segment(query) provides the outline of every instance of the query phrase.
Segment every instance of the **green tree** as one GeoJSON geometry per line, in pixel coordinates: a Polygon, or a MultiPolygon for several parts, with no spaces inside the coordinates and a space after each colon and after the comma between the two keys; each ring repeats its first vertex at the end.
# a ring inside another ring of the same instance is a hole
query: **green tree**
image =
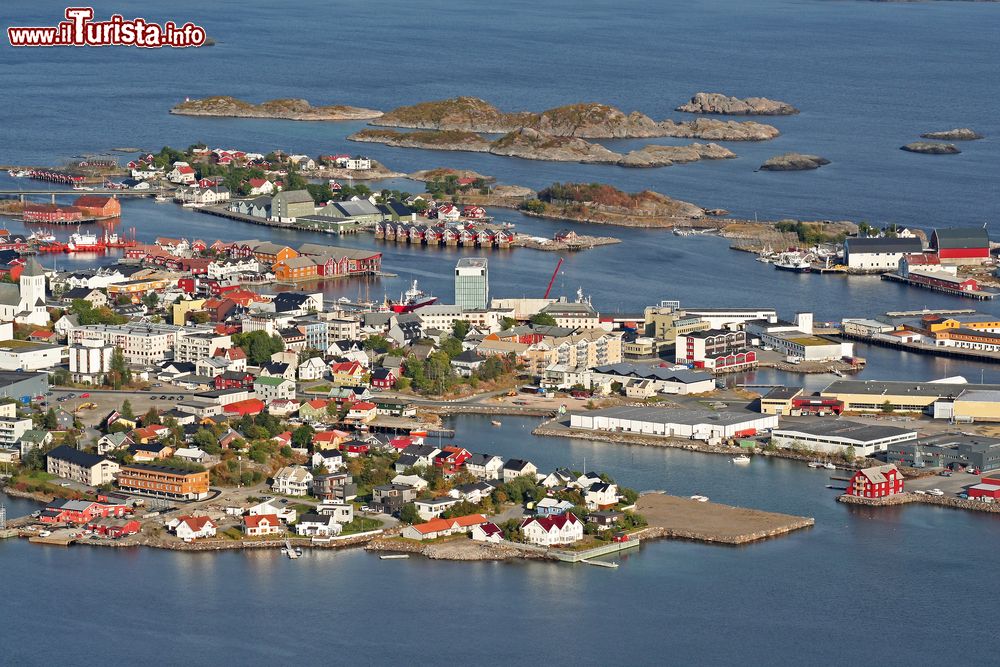
{"type": "Polygon", "coordinates": [[[447,337],[441,342],[440,349],[450,358],[454,358],[458,356],[463,352],[461,340],[455,337],[447,337]]]}
{"type": "Polygon", "coordinates": [[[126,419],[130,420],[134,420],[135,416],[133,407],[129,399],[125,399],[122,404],[119,411],[120,415],[126,419]]]}
{"type": "Polygon", "coordinates": [[[517,323],[515,319],[510,317],[503,317],[500,322],[501,330],[505,331],[510,329],[514,327],[517,323]]]}
{"type": "Polygon", "coordinates": [[[894,406],[891,401],[887,400],[881,405],[881,411],[886,414],[892,414],[895,410],[894,406]]]}
{"type": "Polygon", "coordinates": [[[537,313],[530,318],[531,324],[541,326],[556,326],[556,320],[550,313],[537,313]]]}
{"type": "Polygon", "coordinates": [[[157,425],[161,424],[161,422],[159,414],[155,407],[151,407],[142,417],[142,423],[144,426],[157,425]]]}
{"type": "Polygon", "coordinates": [[[264,331],[254,331],[247,333],[235,334],[232,338],[234,344],[245,352],[250,363],[258,366],[270,362],[272,355],[284,350],[284,344],[278,335],[270,336],[264,331]]]}
{"type": "Polygon", "coordinates": [[[457,320],[453,322],[452,330],[452,334],[454,338],[460,341],[464,340],[470,329],[471,325],[468,320],[457,320]]]}
{"type": "Polygon", "coordinates": [[[413,524],[418,523],[420,519],[417,509],[413,503],[407,503],[400,508],[399,516],[399,520],[404,523],[413,524]]]}
{"type": "Polygon", "coordinates": [[[531,213],[539,214],[545,212],[546,204],[538,199],[530,199],[521,203],[519,207],[522,210],[531,213]]]}
{"type": "Polygon", "coordinates": [[[312,439],[315,434],[315,431],[310,425],[304,424],[295,429],[292,433],[292,443],[295,448],[308,448],[312,442],[312,439]]]}
{"type": "Polygon", "coordinates": [[[116,347],[112,353],[110,364],[110,371],[107,377],[107,383],[115,389],[119,389],[124,386],[131,384],[132,380],[132,374],[125,360],[122,350],[116,347]]]}
{"type": "Polygon", "coordinates": [[[156,292],[150,291],[142,297],[142,303],[150,310],[156,309],[159,303],[159,297],[156,292]]]}
{"type": "Polygon", "coordinates": [[[208,428],[200,428],[194,435],[192,439],[193,444],[200,448],[204,449],[217,444],[217,438],[208,428]]]}
{"type": "Polygon", "coordinates": [[[45,430],[52,431],[58,429],[58,419],[54,408],[50,407],[46,412],[42,421],[42,424],[45,430]]]}

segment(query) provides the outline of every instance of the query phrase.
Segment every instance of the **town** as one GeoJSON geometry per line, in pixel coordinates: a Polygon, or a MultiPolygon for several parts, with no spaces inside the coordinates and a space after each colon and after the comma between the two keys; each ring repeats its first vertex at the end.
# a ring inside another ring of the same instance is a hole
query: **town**
{"type": "MultiPolygon", "coordinates": [[[[737,543],[807,527],[812,519],[759,513],[712,532],[697,533],[706,516],[723,508],[701,494],[682,499],[652,491],[641,495],[602,473],[566,464],[547,471],[529,460],[497,456],[463,443],[463,434],[448,427],[448,416],[466,411],[490,416],[494,428],[502,429],[504,414],[541,417],[536,434],[691,449],[716,454],[719,465],[745,466],[756,456],[789,458],[835,474],[842,501],[865,504],[933,503],[989,512],[1000,508],[1000,439],[990,425],[1000,421],[1000,387],[956,377],[909,381],[849,380],[866,362],[854,354],[853,339],[971,354],[994,363],[1000,322],[970,309],[885,314],[821,324],[804,311],[787,320],[770,307],[694,307],[666,300],[635,313],[602,313],[580,289],[574,297],[510,298],[491,294],[489,257],[464,257],[455,266],[452,304],[413,287],[396,302],[330,300],[305,288],[266,294],[259,286],[381,274],[381,253],[308,243],[295,247],[253,240],[228,242],[159,237],[152,244],[130,243],[120,263],[67,273],[45,269],[35,255],[10,252],[0,307],[0,460],[7,493],[42,500],[46,508],[4,527],[4,534],[46,544],[125,543],[180,549],[280,547],[293,559],[309,548],[363,545],[391,556],[431,552],[453,558],[542,558],[609,565],[590,559],[637,547],[643,538],[672,536],[737,543]],[[727,376],[761,367],[841,376],[816,393],[794,385],[732,386],[727,376]]],[[[935,266],[969,261],[940,253],[935,266]]],[[[935,237],[973,235],[937,229],[935,237]]]]}

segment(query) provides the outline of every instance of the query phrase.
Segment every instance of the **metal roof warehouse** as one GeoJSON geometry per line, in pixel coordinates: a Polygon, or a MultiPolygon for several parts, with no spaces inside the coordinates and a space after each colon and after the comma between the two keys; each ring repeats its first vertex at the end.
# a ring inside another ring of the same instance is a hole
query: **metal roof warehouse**
{"type": "Polygon", "coordinates": [[[570,424],[572,428],[705,440],[736,437],[778,427],[778,416],[745,412],[718,412],[707,410],[684,410],[623,406],[570,414],[570,424]]]}

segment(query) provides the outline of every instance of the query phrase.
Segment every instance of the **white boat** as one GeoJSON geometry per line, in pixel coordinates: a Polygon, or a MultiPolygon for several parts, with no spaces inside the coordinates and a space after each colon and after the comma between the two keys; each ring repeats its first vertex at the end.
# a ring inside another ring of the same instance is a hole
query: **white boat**
{"type": "Polygon", "coordinates": [[[35,241],[41,243],[51,243],[57,240],[53,234],[39,231],[36,231],[29,235],[27,241],[35,241]]]}
{"type": "Polygon", "coordinates": [[[409,559],[409,554],[389,554],[380,556],[380,560],[388,560],[405,559],[409,559]]]}
{"type": "Polygon", "coordinates": [[[913,492],[917,495],[927,495],[927,492],[922,490],[917,490],[913,492]]]}
{"type": "Polygon", "coordinates": [[[165,203],[170,201],[170,198],[164,195],[160,194],[159,194],[154,197],[154,202],[159,203],[165,203]]]}
{"type": "Polygon", "coordinates": [[[43,538],[47,537],[51,535],[51,531],[43,530],[38,533],[38,536],[43,538]]]}
{"type": "Polygon", "coordinates": [[[691,499],[700,502],[708,502],[709,500],[710,499],[706,496],[700,495],[693,495],[689,498],[691,499]]]}
{"type": "Polygon", "coordinates": [[[501,421],[497,420],[491,420],[491,424],[496,427],[500,427],[501,425],[501,421]]]}
{"type": "Polygon", "coordinates": [[[828,470],[836,470],[836,466],[832,463],[831,462],[827,462],[823,464],[823,467],[828,470]]]}
{"type": "Polygon", "coordinates": [[[741,455],[732,458],[731,461],[734,464],[749,464],[752,458],[746,455],[741,455]]]}
{"type": "Polygon", "coordinates": [[[927,491],[928,495],[937,496],[941,496],[945,495],[943,491],[937,488],[927,491]]]}
{"type": "Polygon", "coordinates": [[[820,468],[823,467],[823,463],[816,461],[812,461],[808,463],[808,467],[816,469],[816,468],[820,468]]]}

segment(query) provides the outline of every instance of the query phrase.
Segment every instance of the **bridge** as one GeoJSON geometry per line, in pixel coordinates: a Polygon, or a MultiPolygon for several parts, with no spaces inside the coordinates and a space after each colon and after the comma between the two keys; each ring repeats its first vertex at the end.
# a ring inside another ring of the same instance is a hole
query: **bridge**
{"type": "Polygon", "coordinates": [[[18,197],[23,204],[26,196],[50,196],[53,205],[57,196],[70,196],[77,197],[85,195],[105,195],[117,197],[146,197],[164,194],[172,193],[172,190],[164,188],[137,191],[129,190],[115,190],[94,188],[92,189],[76,189],[56,190],[50,189],[28,190],[18,190],[0,189],[0,197],[9,199],[18,197]]]}

